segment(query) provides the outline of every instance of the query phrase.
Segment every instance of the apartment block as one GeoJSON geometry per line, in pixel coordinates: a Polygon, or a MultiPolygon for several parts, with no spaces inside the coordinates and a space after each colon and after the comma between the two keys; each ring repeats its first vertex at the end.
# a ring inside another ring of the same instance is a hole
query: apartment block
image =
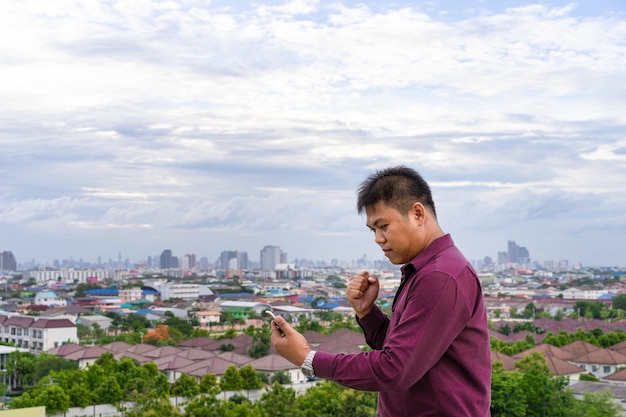
{"type": "Polygon", "coordinates": [[[78,343],[77,326],[68,319],[52,319],[18,315],[12,316],[0,315],[0,340],[6,343],[10,343],[19,348],[28,349],[37,353],[48,350],[67,343],[78,343]]]}

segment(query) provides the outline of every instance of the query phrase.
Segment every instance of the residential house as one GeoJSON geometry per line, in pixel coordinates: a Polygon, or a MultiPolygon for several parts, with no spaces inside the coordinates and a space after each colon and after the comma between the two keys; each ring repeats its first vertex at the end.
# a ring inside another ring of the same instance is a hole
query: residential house
{"type": "Polygon", "coordinates": [[[626,367],[626,356],[609,349],[598,349],[581,356],[569,360],[570,362],[582,368],[599,378],[603,378],[620,370],[621,368],[626,367]]]}
{"type": "Polygon", "coordinates": [[[33,301],[35,305],[44,305],[51,308],[58,307],[64,307],[67,305],[67,301],[58,297],[57,294],[52,291],[41,291],[36,294],[33,301]]]}
{"type": "Polygon", "coordinates": [[[76,325],[67,319],[51,319],[47,318],[17,315],[10,316],[0,315],[0,340],[25,349],[29,349],[36,352],[45,351],[57,346],[78,341],[77,330],[76,325]]]}

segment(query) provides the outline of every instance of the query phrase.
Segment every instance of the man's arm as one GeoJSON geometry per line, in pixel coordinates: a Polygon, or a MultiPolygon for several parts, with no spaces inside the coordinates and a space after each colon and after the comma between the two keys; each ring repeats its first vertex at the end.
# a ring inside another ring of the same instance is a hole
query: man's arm
{"type": "MultiPolygon", "coordinates": [[[[381,350],[350,355],[336,355],[319,351],[312,362],[317,376],[332,380],[350,388],[369,391],[399,391],[413,385],[435,365],[461,331],[471,314],[453,279],[445,274],[434,274],[427,277],[418,285],[410,290],[409,298],[403,311],[395,310],[393,320],[398,320],[392,331],[387,333],[385,342],[381,350]]],[[[374,309],[371,314],[377,314],[374,309]]]]}

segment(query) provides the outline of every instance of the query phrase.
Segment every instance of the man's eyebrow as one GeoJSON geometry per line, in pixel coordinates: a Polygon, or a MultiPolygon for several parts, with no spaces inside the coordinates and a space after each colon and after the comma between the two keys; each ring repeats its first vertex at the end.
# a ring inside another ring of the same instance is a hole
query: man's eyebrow
{"type": "Polygon", "coordinates": [[[371,229],[378,226],[379,223],[383,221],[383,219],[382,218],[378,218],[370,225],[371,224],[366,224],[367,227],[371,229]]]}

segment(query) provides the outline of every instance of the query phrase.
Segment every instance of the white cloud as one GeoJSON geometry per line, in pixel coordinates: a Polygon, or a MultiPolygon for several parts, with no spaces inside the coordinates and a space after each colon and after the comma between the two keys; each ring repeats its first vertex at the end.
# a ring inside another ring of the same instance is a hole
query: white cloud
{"type": "MultiPolygon", "coordinates": [[[[365,251],[380,256],[354,209],[354,190],[370,170],[391,164],[411,164],[432,181],[441,209],[440,220],[463,241],[483,232],[490,245],[472,245],[471,257],[494,256],[510,237],[532,250],[544,244],[529,229],[553,230],[555,242],[568,246],[564,234],[578,233],[624,227],[623,179],[626,175],[623,98],[626,93],[626,21],[623,9],[585,15],[588,5],[559,4],[551,6],[528,3],[510,9],[455,8],[455,2],[432,4],[425,8],[299,0],[250,6],[194,1],[130,1],[103,2],[6,1],[0,4],[0,35],[8,41],[0,45],[0,92],[0,134],[4,153],[0,157],[0,221],[16,232],[11,238],[18,256],[47,258],[47,253],[30,254],[26,236],[47,240],[67,229],[77,241],[81,230],[103,234],[102,245],[117,247],[128,239],[137,258],[173,243],[193,245],[212,259],[240,236],[246,245],[260,248],[274,237],[298,249],[300,257],[358,257],[365,251]]],[[[624,238],[614,234],[605,248],[589,248],[587,263],[603,259],[624,263],[615,247],[624,246],[624,238]]]]}

